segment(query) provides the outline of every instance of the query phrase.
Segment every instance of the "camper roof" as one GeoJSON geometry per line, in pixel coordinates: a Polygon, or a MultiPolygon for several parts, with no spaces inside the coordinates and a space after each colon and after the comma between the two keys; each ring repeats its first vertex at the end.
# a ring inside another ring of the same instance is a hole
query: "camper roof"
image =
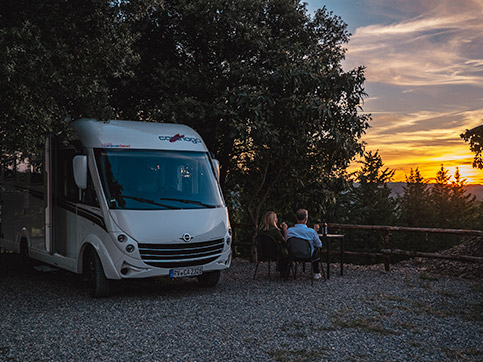
{"type": "Polygon", "coordinates": [[[188,126],[179,124],[144,122],[118,120],[100,121],[93,119],[79,119],[71,123],[79,139],[85,147],[92,148],[116,148],[177,150],[207,152],[206,146],[198,133],[188,126]]]}

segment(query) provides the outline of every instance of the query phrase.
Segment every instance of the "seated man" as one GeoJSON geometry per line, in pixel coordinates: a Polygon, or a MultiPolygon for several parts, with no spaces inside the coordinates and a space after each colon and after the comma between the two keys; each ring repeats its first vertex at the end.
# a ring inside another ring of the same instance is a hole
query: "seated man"
{"type": "MultiPolygon", "coordinates": [[[[288,229],[286,233],[286,240],[292,237],[295,237],[307,240],[310,242],[311,246],[312,256],[317,249],[322,247],[321,241],[316,230],[310,228],[306,226],[308,219],[308,211],[304,209],[299,209],[296,213],[296,217],[297,221],[296,225],[288,229]]],[[[319,262],[313,262],[314,279],[319,279],[321,278],[319,262]]]]}

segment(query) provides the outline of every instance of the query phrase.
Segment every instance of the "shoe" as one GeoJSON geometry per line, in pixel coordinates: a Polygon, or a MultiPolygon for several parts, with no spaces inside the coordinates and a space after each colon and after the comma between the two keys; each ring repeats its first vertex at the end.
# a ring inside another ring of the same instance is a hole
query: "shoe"
{"type": "Polygon", "coordinates": [[[314,276],[314,280],[319,280],[321,277],[321,273],[315,273],[314,276]]]}

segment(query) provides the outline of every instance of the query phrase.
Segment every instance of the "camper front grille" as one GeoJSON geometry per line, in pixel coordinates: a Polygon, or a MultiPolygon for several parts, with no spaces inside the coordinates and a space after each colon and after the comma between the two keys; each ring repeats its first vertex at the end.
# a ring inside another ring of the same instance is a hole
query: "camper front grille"
{"type": "Polygon", "coordinates": [[[157,267],[166,268],[172,268],[196,266],[207,264],[217,259],[222,253],[224,245],[224,239],[219,239],[215,240],[202,242],[188,242],[176,244],[148,244],[142,243],[138,244],[141,257],[146,264],[157,267]]]}

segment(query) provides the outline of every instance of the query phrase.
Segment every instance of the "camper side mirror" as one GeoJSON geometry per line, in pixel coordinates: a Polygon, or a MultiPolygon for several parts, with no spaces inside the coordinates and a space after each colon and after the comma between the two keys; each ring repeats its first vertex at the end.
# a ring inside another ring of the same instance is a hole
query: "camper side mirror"
{"type": "Polygon", "coordinates": [[[213,165],[215,171],[215,175],[216,175],[218,182],[220,179],[220,162],[216,159],[212,159],[213,165]]]}
{"type": "Polygon", "coordinates": [[[74,179],[79,189],[86,189],[87,187],[87,156],[83,155],[78,155],[73,158],[73,167],[74,179]]]}

